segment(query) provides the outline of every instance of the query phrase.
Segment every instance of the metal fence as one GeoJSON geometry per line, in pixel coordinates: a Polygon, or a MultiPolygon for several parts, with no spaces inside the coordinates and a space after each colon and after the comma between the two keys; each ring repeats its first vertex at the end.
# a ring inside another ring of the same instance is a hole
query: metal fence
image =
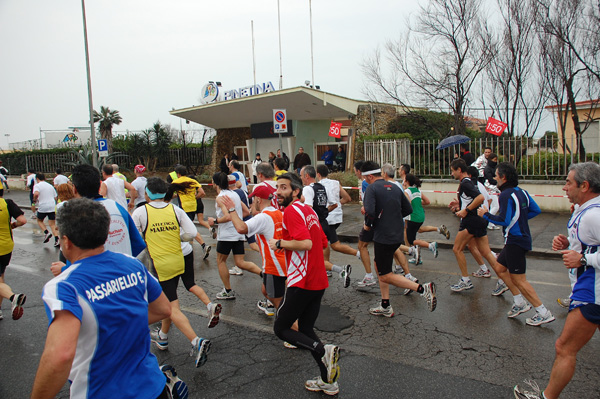
{"type": "MultiPolygon", "coordinates": [[[[569,165],[576,161],[576,154],[563,151],[563,144],[558,138],[552,137],[539,139],[524,137],[507,138],[503,137],[493,137],[495,138],[476,139],[467,143],[471,152],[476,158],[484,152],[485,147],[491,147],[493,152],[497,154],[500,162],[509,161],[515,165],[520,176],[526,179],[542,179],[557,180],[566,178],[569,165]]],[[[364,148],[365,160],[374,160],[380,164],[389,163],[397,167],[404,163],[410,164],[415,174],[421,177],[430,178],[447,178],[451,176],[449,164],[459,153],[460,146],[456,145],[443,150],[436,150],[439,140],[418,141],[402,140],[394,141],[364,141],[364,148]]],[[[598,161],[598,154],[588,154],[587,159],[598,161]]],[[[568,147],[572,149],[577,146],[572,142],[568,147]]]]}
{"type": "Polygon", "coordinates": [[[387,163],[397,166],[404,163],[411,164],[411,159],[413,159],[411,148],[412,143],[408,140],[395,140],[391,141],[364,141],[364,159],[376,162],[380,165],[387,163]]]}
{"type": "MultiPolygon", "coordinates": [[[[20,157],[13,156],[4,158],[4,166],[8,168],[11,175],[25,174],[29,168],[39,172],[52,174],[59,167],[68,173],[72,171],[73,166],[69,163],[78,163],[79,159],[76,153],[70,152],[58,153],[24,155],[20,157]]],[[[165,153],[163,157],[156,158],[156,169],[165,168],[171,168],[176,164],[181,164],[192,168],[204,165],[208,165],[211,161],[212,151],[212,147],[208,147],[200,148],[193,147],[189,148],[170,149],[165,153]]],[[[125,170],[132,170],[136,164],[144,164],[146,157],[138,152],[133,152],[129,154],[119,154],[114,156],[113,162],[118,164],[125,170]]]]}

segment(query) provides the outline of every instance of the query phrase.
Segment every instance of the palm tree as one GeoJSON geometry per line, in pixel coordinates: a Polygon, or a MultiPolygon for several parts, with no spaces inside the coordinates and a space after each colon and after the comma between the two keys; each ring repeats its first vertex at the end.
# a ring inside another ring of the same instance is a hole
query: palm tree
{"type": "Polygon", "coordinates": [[[118,125],[122,122],[122,118],[117,110],[111,111],[108,107],[100,106],[100,113],[94,110],[94,121],[95,123],[99,122],[99,126],[98,129],[100,133],[102,139],[107,139],[109,153],[112,153],[112,129],[113,125],[118,125]]]}

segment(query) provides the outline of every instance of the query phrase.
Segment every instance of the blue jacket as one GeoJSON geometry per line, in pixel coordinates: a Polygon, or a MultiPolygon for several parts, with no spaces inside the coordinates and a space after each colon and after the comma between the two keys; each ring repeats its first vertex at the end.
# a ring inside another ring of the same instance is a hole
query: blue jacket
{"type": "Polygon", "coordinates": [[[333,163],[334,155],[332,150],[328,150],[324,152],[321,158],[324,162],[326,165],[332,165],[333,163]]]}
{"type": "Polygon", "coordinates": [[[483,217],[488,221],[498,225],[503,226],[503,230],[505,239],[505,244],[515,244],[526,250],[532,250],[532,245],[531,236],[528,223],[528,220],[540,214],[541,210],[537,204],[530,196],[527,192],[517,187],[504,187],[504,184],[501,188],[501,193],[499,197],[499,211],[497,215],[492,215],[487,211],[483,217]]]}

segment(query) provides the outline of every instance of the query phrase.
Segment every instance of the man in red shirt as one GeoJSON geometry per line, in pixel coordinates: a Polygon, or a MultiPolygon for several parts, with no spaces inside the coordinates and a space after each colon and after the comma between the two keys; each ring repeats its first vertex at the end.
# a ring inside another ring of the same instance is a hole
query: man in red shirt
{"type": "Polygon", "coordinates": [[[299,201],[303,186],[299,176],[287,172],[277,178],[277,195],[280,206],[284,208],[283,221],[283,239],[270,239],[269,244],[273,250],[285,250],[288,276],[285,296],[278,310],[273,332],[281,339],[300,348],[310,350],[320,369],[320,376],[306,381],[305,386],[309,391],[322,391],[329,395],[336,395],[339,391],[337,380],[339,376],[339,350],[338,346],[322,343],[314,332],[314,324],[318,316],[322,297],[328,284],[323,255],[323,250],[327,245],[327,239],[321,227],[317,215],[313,209],[299,201]],[[298,319],[298,331],[294,331],[291,327],[298,319]]]}

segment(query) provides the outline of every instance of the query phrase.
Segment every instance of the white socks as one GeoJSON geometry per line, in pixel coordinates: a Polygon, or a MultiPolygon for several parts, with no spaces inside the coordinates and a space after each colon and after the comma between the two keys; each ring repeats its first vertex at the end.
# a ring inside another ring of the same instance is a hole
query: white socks
{"type": "Polygon", "coordinates": [[[519,306],[520,307],[524,305],[526,303],[521,293],[517,295],[516,294],[513,298],[515,305],[519,306]]]}

